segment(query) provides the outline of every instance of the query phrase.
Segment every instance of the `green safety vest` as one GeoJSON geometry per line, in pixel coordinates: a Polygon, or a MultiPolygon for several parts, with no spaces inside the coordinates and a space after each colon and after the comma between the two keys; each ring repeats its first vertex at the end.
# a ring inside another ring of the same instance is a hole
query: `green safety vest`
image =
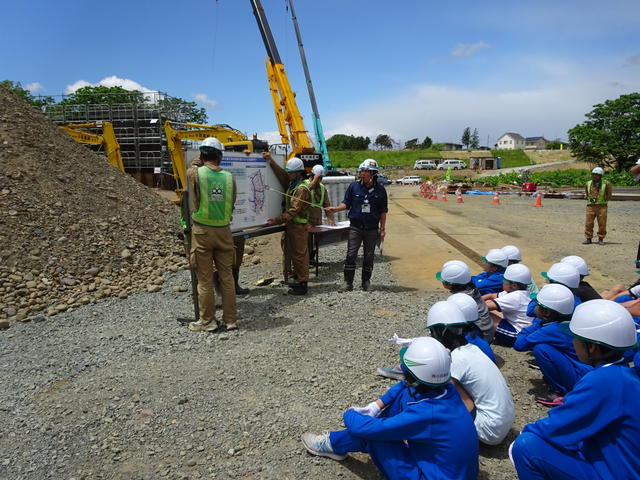
{"type": "Polygon", "coordinates": [[[607,205],[606,194],[606,188],[607,182],[603,180],[601,182],[601,187],[599,192],[597,198],[593,198],[591,195],[592,180],[588,180],[586,188],[587,188],[587,199],[590,205],[607,205]]]}
{"type": "Polygon", "coordinates": [[[223,170],[215,171],[206,166],[202,166],[197,169],[199,193],[199,206],[198,211],[192,213],[192,218],[195,222],[206,225],[219,227],[229,225],[231,221],[234,204],[233,177],[229,172],[223,170]]]}
{"type": "Polygon", "coordinates": [[[309,190],[310,192],[310,203],[315,207],[322,208],[326,192],[326,187],[321,183],[319,183],[320,197],[317,201],[315,191],[316,190],[310,189],[311,181],[309,179],[304,182],[309,190]]]}
{"type": "MultiPolygon", "coordinates": [[[[295,195],[295,191],[299,188],[306,188],[310,193],[310,197],[312,194],[308,185],[308,180],[300,183],[294,186],[289,186],[286,192],[287,194],[285,197],[285,211],[291,207],[291,198],[295,195]]],[[[309,209],[306,209],[304,215],[297,215],[292,218],[292,222],[300,224],[307,224],[310,216],[309,209]]]]}

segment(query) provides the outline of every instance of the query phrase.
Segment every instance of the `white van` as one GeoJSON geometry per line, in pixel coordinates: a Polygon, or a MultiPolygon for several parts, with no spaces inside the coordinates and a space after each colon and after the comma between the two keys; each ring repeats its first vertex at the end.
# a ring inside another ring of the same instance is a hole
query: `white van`
{"type": "Polygon", "coordinates": [[[467,168],[465,163],[462,161],[458,159],[447,159],[438,165],[437,168],[439,170],[445,170],[449,168],[449,166],[453,170],[459,170],[467,168]]]}
{"type": "Polygon", "coordinates": [[[436,165],[434,161],[430,160],[417,160],[414,164],[414,169],[425,169],[429,170],[436,169],[436,165]]]}

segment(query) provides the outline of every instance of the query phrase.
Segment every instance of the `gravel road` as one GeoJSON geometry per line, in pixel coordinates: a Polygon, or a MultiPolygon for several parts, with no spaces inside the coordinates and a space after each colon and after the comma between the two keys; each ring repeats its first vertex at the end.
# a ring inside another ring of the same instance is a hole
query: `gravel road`
{"type": "MultiPolygon", "coordinates": [[[[371,292],[336,293],[345,247],[341,245],[321,250],[322,275],[311,284],[311,295],[304,298],[286,296],[281,286],[252,287],[251,293],[239,301],[242,329],[228,333],[192,333],[175,321],[176,316],[191,314],[189,294],[175,291],[189,285],[187,271],[168,274],[160,292],[135,294],[125,299],[112,298],[65,313],[15,325],[0,333],[2,381],[0,392],[0,468],[1,479],[86,478],[150,479],[154,478],[283,479],[306,478],[379,479],[367,455],[355,454],[342,463],[307,455],[298,440],[302,432],[341,428],[341,412],[352,405],[363,405],[384,392],[393,383],[374,374],[376,367],[395,362],[398,349],[386,340],[395,332],[407,337],[421,335],[427,307],[447,295],[441,290],[427,291],[398,286],[385,259],[377,258],[371,292]]],[[[496,346],[502,368],[518,405],[517,429],[546,413],[531,401],[532,394],[542,390],[534,371],[526,369],[526,356],[496,346]]],[[[511,479],[514,475],[506,450],[513,433],[501,447],[481,448],[482,479],[511,479]]],[[[243,283],[248,284],[278,269],[277,261],[264,254],[264,262],[243,269],[243,283]]],[[[260,248],[274,251],[276,238],[260,248]]]]}

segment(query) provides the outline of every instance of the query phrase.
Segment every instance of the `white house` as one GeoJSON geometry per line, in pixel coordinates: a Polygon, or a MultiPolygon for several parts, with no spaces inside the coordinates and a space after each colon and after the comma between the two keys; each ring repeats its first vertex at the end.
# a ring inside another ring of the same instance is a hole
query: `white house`
{"type": "Polygon", "coordinates": [[[496,145],[496,149],[503,150],[525,149],[525,138],[520,135],[516,133],[507,132],[498,138],[496,145]]]}

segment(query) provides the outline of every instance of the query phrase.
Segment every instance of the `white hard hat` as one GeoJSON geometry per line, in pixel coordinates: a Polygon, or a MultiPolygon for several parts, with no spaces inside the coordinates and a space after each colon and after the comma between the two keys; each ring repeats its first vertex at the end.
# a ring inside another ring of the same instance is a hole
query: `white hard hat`
{"type": "Polygon", "coordinates": [[[466,317],[458,305],[453,302],[445,301],[438,301],[428,310],[426,327],[429,328],[436,325],[461,325],[467,323],[466,317]]]}
{"type": "Polygon", "coordinates": [[[564,257],[559,261],[562,263],[567,263],[574,266],[578,271],[581,276],[585,276],[589,275],[588,266],[586,262],[582,257],[574,255],[564,257]]]}
{"type": "Polygon", "coordinates": [[[467,267],[466,263],[460,260],[452,260],[445,262],[442,267],[443,269],[449,265],[457,264],[462,266],[467,267]]]}
{"type": "Polygon", "coordinates": [[[419,383],[431,386],[443,386],[449,381],[450,377],[451,356],[449,350],[444,347],[440,342],[433,338],[429,337],[418,337],[405,349],[400,351],[401,362],[408,371],[417,379],[419,383]]]}
{"type": "Polygon", "coordinates": [[[592,171],[591,173],[594,174],[602,175],[604,174],[604,170],[600,167],[595,167],[592,171]]]}
{"type": "Polygon", "coordinates": [[[558,283],[566,286],[569,288],[578,288],[580,281],[580,274],[576,268],[571,263],[554,263],[547,272],[542,272],[542,276],[554,283],[558,283]]]}
{"type": "Polygon", "coordinates": [[[469,295],[465,293],[459,292],[452,295],[448,297],[446,301],[453,303],[461,310],[467,323],[476,322],[479,318],[478,306],[475,300],[469,295]]]}
{"type": "Polygon", "coordinates": [[[500,249],[492,249],[481,259],[488,263],[506,268],[508,265],[508,258],[504,251],[500,249]]]}
{"type": "Polygon", "coordinates": [[[504,280],[513,283],[517,283],[525,285],[529,285],[531,282],[531,274],[530,270],[526,265],[518,263],[507,266],[507,267],[504,273],[504,280]]]}
{"type": "Polygon", "coordinates": [[[215,149],[219,151],[224,151],[225,149],[223,144],[217,138],[213,137],[206,137],[202,142],[199,149],[201,152],[206,151],[211,149],[215,149]]]}
{"type": "Polygon", "coordinates": [[[287,161],[285,170],[288,172],[297,172],[304,171],[304,165],[302,160],[296,157],[292,157],[287,161]]]}
{"type": "Polygon", "coordinates": [[[636,345],[637,340],[635,324],[629,311],[621,305],[613,301],[601,299],[594,299],[579,305],[575,310],[569,323],[569,331],[575,336],[592,343],[600,344],[613,349],[626,350],[636,345]]]}
{"type": "Polygon", "coordinates": [[[469,268],[463,261],[458,263],[451,263],[445,266],[441,271],[436,273],[436,279],[442,282],[465,285],[471,281],[471,273],[469,268]]]}
{"type": "Polygon", "coordinates": [[[507,255],[508,261],[518,261],[518,262],[522,260],[521,253],[518,247],[511,245],[507,245],[502,248],[502,251],[507,255]]]}
{"type": "Polygon", "coordinates": [[[575,302],[575,298],[573,294],[566,286],[559,284],[548,284],[543,286],[536,296],[536,302],[542,307],[556,312],[562,315],[570,315],[574,310],[575,302]]]}
{"type": "Polygon", "coordinates": [[[312,169],[312,174],[315,175],[325,176],[325,171],[323,167],[324,166],[317,164],[319,165],[314,165],[312,169]]]}
{"type": "Polygon", "coordinates": [[[366,159],[360,164],[359,169],[360,171],[365,170],[376,171],[380,170],[377,162],[373,159],[366,159]]]}

